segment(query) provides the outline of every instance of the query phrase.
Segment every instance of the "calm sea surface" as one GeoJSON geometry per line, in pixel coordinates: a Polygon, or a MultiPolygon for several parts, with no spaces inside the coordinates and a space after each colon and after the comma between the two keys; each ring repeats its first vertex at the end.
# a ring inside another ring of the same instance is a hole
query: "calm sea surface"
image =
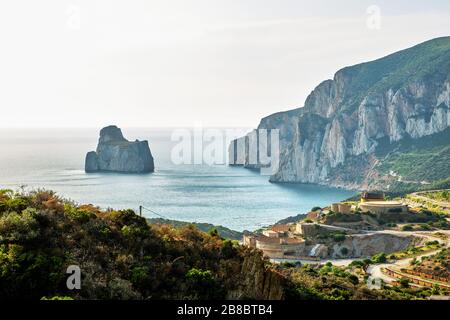
{"type": "MultiPolygon", "coordinates": [[[[112,174],[85,174],[84,169],[84,159],[87,151],[95,150],[98,137],[98,130],[88,129],[54,129],[50,130],[36,129],[30,130],[0,129],[0,188],[17,188],[24,185],[29,189],[36,188],[45,188],[54,190],[60,195],[80,203],[92,203],[104,208],[110,207],[118,209],[127,208],[137,209],[141,204],[170,219],[210,223],[224,226],[237,230],[253,230],[293,215],[306,212],[314,206],[321,206],[350,197],[353,192],[311,185],[290,185],[269,183],[267,178],[254,171],[236,167],[199,165],[173,165],[170,156],[171,150],[175,143],[170,140],[171,130],[123,129],[125,137],[131,140],[138,139],[148,139],[155,160],[156,172],[152,174],[140,175],[112,174]]],[[[149,217],[155,217],[150,213],[144,213],[149,217]]]]}

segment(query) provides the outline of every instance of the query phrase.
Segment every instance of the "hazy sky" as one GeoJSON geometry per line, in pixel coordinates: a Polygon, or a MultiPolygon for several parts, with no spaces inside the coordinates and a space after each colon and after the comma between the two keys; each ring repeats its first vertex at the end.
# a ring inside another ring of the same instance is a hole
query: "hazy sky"
{"type": "Polygon", "coordinates": [[[306,97],[314,87],[343,67],[374,59],[435,37],[450,35],[450,1],[398,1],[247,0],[15,0],[0,2],[0,127],[98,127],[109,124],[130,127],[192,126],[199,122],[206,126],[256,126],[261,118],[274,112],[302,106],[306,97]],[[381,11],[381,20],[376,20],[377,8],[381,11]]]}

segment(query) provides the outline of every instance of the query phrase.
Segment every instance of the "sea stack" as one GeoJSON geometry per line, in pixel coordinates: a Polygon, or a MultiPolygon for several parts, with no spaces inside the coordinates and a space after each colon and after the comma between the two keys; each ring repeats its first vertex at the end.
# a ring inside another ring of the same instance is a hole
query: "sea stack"
{"type": "Polygon", "coordinates": [[[154,172],[154,161],[147,141],[141,141],[137,140],[132,142],[125,139],[120,129],[116,126],[109,126],[104,128],[100,132],[100,137],[96,151],[88,152],[86,156],[85,169],[86,173],[99,172],[141,173],[147,173],[154,172]]]}

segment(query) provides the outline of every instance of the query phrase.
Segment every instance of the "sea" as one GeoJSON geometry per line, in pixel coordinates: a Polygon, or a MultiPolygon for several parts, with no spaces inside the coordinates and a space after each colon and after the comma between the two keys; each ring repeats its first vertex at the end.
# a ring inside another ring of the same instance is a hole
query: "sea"
{"type": "MultiPolygon", "coordinates": [[[[351,197],[355,192],[309,184],[281,184],[269,182],[269,178],[256,171],[224,164],[196,163],[173,163],[173,149],[180,141],[173,141],[174,128],[154,129],[131,128],[123,129],[124,136],[130,140],[148,140],[155,162],[155,173],[148,174],[84,173],[85,154],[89,151],[95,150],[98,139],[99,129],[68,129],[0,129],[0,189],[51,189],[59,195],[80,204],[94,204],[102,208],[131,209],[138,211],[139,206],[144,206],[152,211],[144,210],[143,215],[149,218],[163,217],[174,220],[208,223],[224,226],[238,231],[259,229],[285,218],[308,212],[313,206],[323,206],[351,197]]],[[[196,138],[192,136],[193,146],[196,138]]]]}

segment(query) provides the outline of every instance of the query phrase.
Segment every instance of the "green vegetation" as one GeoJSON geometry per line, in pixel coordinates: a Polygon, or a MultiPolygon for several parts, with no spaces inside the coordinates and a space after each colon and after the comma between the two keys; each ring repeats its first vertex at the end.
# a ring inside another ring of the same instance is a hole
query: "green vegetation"
{"type": "Polygon", "coordinates": [[[365,96],[376,93],[384,92],[391,88],[395,91],[406,84],[419,80],[438,81],[442,83],[450,77],[447,71],[450,69],[450,37],[443,37],[420,44],[416,46],[390,55],[372,62],[365,63],[343,69],[338,72],[347,75],[349,82],[346,84],[348,88],[348,94],[344,96],[343,104],[348,106],[347,109],[351,112],[359,105],[365,96]]]}
{"type": "Polygon", "coordinates": [[[161,299],[177,299],[224,298],[232,290],[236,290],[242,281],[241,271],[244,259],[259,261],[262,274],[271,272],[259,252],[240,246],[234,241],[221,239],[216,230],[207,234],[190,225],[177,229],[167,225],[149,225],[146,220],[130,210],[104,211],[90,205],[79,206],[60,198],[51,191],[40,191],[26,192],[0,191],[0,300],[6,298],[15,299],[142,299],[146,298],[161,299]],[[79,265],[82,272],[82,290],[69,291],[66,286],[67,275],[66,270],[69,265],[79,265]]]}
{"type": "Polygon", "coordinates": [[[186,226],[193,225],[203,232],[209,232],[214,229],[217,231],[220,236],[226,239],[237,240],[241,240],[243,236],[243,233],[221,226],[216,226],[211,224],[205,223],[193,223],[181,221],[164,219],[162,218],[150,218],[152,219],[147,219],[148,223],[154,225],[152,224],[159,225],[170,225],[176,228],[181,228],[186,226]]]}
{"type": "Polygon", "coordinates": [[[394,190],[398,194],[402,194],[422,190],[431,190],[449,188],[450,186],[450,154],[450,129],[447,129],[440,133],[416,139],[406,138],[398,142],[392,143],[386,140],[380,140],[376,151],[376,155],[381,161],[377,168],[380,173],[384,175],[389,175],[391,171],[402,177],[402,181],[392,181],[390,190],[394,190]],[[422,184],[423,180],[431,184],[422,184]]]}
{"type": "Polygon", "coordinates": [[[336,242],[341,242],[345,240],[346,236],[346,234],[342,232],[343,233],[338,233],[332,234],[332,239],[336,242]]]}
{"type": "Polygon", "coordinates": [[[437,288],[414,288],[405,286],[397,287],[392,287],[382,283],[382,290],[369,290],[366,285],[367,278],[363,274],[365,273],[360,270],[366,263],[359,261],[354,264],[347,267],[342,267],[334,266],[330,263],[323,265],[306,265],[293,269],[280,266],[282,273],[288,273],[292,281],[292,285],[286,289],[286,298],[291,299],[311,299],[316,300],[320,299],[333,300],[350,300],[355,299],[360,300],[373,299],[406,300],[427,299],[430,295],[437,294],[447,295],[450,291],[437,288]]]}
{"type": "Polygon", "coordinates": [[[372,263],[376,264],[385,263],[387,261],[386,254],[384,253],[380,253],[378,254],[373,256],[371,260],[372,262],[372,263]]]}
{"type": "Polygon", "coordinates": [[[439,190],[441,191],[430,192],[426,192],[422,194],[424,196],[434,200],[441,201],[450,202],[450,190],[439,190]]]}
{"type": "Polygon", "coordinates": [[[422,246],[417,246],[411,247],[401,251],[390,254],[389,257],[391,259],[403,259],[413,257],[432,251],[439,249],[442,245],[437,241],[428,241],[422,246]]]}
{"type": "MultiPolygon", "coordinates": [[[[178,228],[164,224],[150,224],[130,210],[103,210],[91,205],[78,205],[60,198],[53,192],[42,190],[27,192],[0,191],[0,298],[58,300],[83,299],[220,299],[239,296],[251,299],[273,298],[272,292],[279,293],[276,297],[291,299],[413,299],[424,298],[437,291],[408,288],[385,288],[375,291],[368,289],[365,283],[362,268],[371,263],[384,263],[387,257],[382,253],[364,261],[355,261],[348,267],[337,267],[329,263],[324,266],[289,263],[275,265],[263,258],[260,251],[241,246],[236,241],[223,239],[219,228],[209,228],[207,233],[200,231],[191,224],[178,228]],[[79,265],[82,272],[82,290],[69,291],[66,286],[67,275],[66,270],[69,265],[79,265]],[[270,290],[258,288],[265,283],[270,283],[270,290]]],[[[441,275],[449,254],[445,251],[433,258],[434,271],[441,275]],[[443,263],[437,270],[435,262],[443,263]]],[[[332,234],[334,241],[345,239],[345,233],[332,234]]],[[[348,249],[342,247],[341,254],[348,255],[348,249]]],[[[414,267],[421,267],[427,261],[420,261],[414,267]]],[[[433,240],[427,246],[437,246],[433,240]]]]}
{"type": "Polygon", "coordinates": [[[401,231],[412,231],[414,229],[412,225],[405,225],[401,227],[401,231]]]}
{"type": "Polygon", "coordinates": [[[436,254],[432,256],[423,257],[421,261],[414,266],[414,270],[420,272],[428,274],[435,276],[446,278],[450,280],[450,248],[446,248],[441,250],[436,254]]]}
{"type": "Polygon", "coordinates": [[[398,280],[398,281],[401,286],[401,287],[406,288],[408,288],[410,284],[410,280],[406,278],[402,278],[398,280]]]}

